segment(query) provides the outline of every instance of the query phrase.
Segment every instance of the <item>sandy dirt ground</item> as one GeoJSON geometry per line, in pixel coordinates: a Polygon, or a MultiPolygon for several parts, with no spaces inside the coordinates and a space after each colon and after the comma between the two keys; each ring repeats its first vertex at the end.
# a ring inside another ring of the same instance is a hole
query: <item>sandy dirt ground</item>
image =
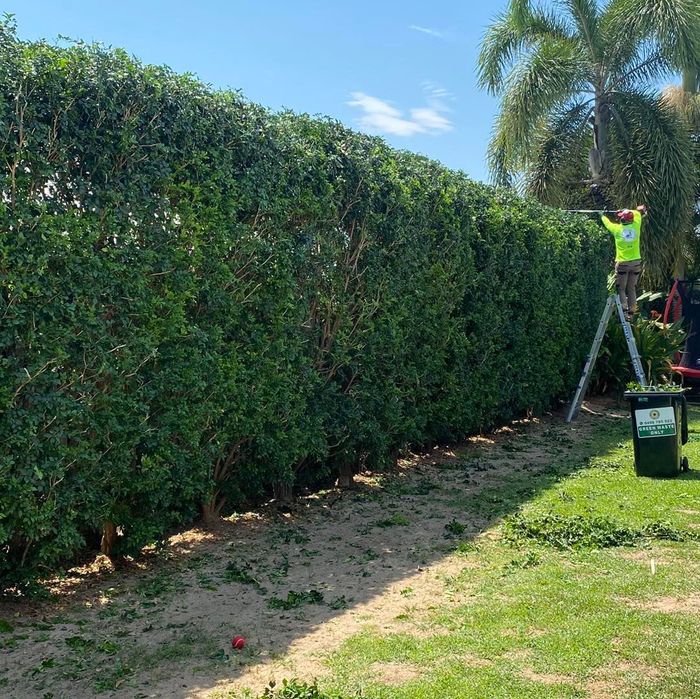
{"type": "MultiPolygon", "coordinates": [[[[458,522],[461,539],[484,537],[506,511],[483,515],[484,508],[475,507],[483,490],[497,485],[505,476],[519,470],[542,471],[556,458],[564,458],[574,442],[579,449],[594,428],[596,412],[613,410],[608,404],[595,404],[572,425],[565,425],[561,414],[516,423],[487,436],[475,437],[459,447],[406,457],[392,474],[360,474],[353,490],[334,489],[300,499],[288,512],[269,507],[230,518],[214,530],[191,529],[172,536],[161,550],[149,553],[121,570],[113,570],[108,561],[99,559],[55,583],[56,599],[40,604],[1,603],[0,614],[14,629],[0,635],[0,697],[139,697],[200,698],[229,695],[246,687],[258,693],[271,681],[293,676],[309,681],[324,674],[324,659],[352,635],[368,628],[433,633],[427,619],[437,608],[460,603],[444,584],[454,574],[465,575],[465,558],[454,555],[455,542],[446,537],[446,524],[458,522]],[[230,640],[237,634],[246,638],[244,650],[232,650],[230,640]]],[[[387,683],[405,681],[412,668],[387,666],[376,669],[387,683]]]]}

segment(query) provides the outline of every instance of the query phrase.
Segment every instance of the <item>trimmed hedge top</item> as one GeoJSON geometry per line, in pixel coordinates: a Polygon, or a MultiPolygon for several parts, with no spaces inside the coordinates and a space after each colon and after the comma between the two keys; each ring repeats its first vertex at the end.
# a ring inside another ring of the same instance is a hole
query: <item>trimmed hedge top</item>
{"type": "Polygon", "coordinates": [[[605,296],[609,250],[598,227],[480,185],[423,157],[390,149],[379,139],[355,133],[336,122],[286,113],[273,115],[233,93],[213,91],[190,77],[135,62],[123,53],[83,44],[65,48],[18,41],[10,24],[0,27],[0,109],[3,171],[0,210],[0,579],[5,587],[50,571],[103,542],[106,551],[128,553],[161,537],[168,528],[255,501],[273,489],[277,495],[363,468],[381,468],[407,446],[452,440],[532,410],[542,410],[573,387],[605,296]]]}

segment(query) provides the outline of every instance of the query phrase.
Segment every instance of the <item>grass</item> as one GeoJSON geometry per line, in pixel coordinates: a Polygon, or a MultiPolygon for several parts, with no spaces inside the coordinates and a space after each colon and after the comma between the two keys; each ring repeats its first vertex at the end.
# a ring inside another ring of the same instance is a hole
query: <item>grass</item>
{"type": "MultiPolygon", "coordinates": [[[[462,572],[448,580],[453,604],[438,598],[419,619],[403,613],[398,621],[406,627],[392,633],[366,630],[348,639],[328,660],[329,675],[317,684],[298,683],[268,691],[265,696],[326,698],[405,699],[508,697],[521,699],[605,697],[680,699],[700,695],[700,656],[695,649],[700,612],[700,410],[691,409],[691,439],[684,451],[697,470],[673,479],[637,478],[634,474],[628,420],[606,421],[596,439],[599,455],[582,459],[581,446],[562,438],[552,443],[553,461],[534,487],[532,472],[514,473],[485,492],[477,508],[486,516],[503,516],[505,521],[479,540],[457,540],[454,553],[466,563],[462,572]],[[405,667],[414,671],[408,677],[383,678],[382,671],[405,667]]],[[[458,539],[464,532],[457,518],[445,526],[447,536],[458,539]]],[[[527,441],[520,438],[508,451],[528,449],[527,441]]],[[[386,520],[377,526],[394,526],[400,522],[386,520]]]]}
{"type": "MultiPolygon", "coordinates": [[[[181,666],[218,677],[234,677],[239,667],[259,662],[254,642],[241,653],[232,651],[220,636],[195,631],[189,622],[168,616],[186,586],[258,591],[274,619],[303,617],[306,612],[328,619],[356,606],[373,561],[382,562],[384,541],[398,540],[429,520],[431,499],[443,496],[451,513],[435,523],[434,555],[416,551],[416,565],[425,566],[436,585],[427,596],[419,582],[397,580],[396,597],[403,601],[391,623],[365,627],[324,656],[328,672],[320,677],[289,678],[256,693],[217,689],[212,696],[278,699],[528,699],[618,697],[629,699],[684,699],[700,695],[700,655],[696,651],[697,626],[700,621],[700,409],[691,409],[691,440],[684,450],[695,470],[674,479],[637,478],[634,474],[628,419],[597,419],[595,436],[584,439],[558,425],[529,434],[518,434],[497,445],[495,461],[486,454],[438,465],[457,481],[458,488],[435,487],[429,478],[378,479],[378,491],[351,495],[358,508],[379,497],[383,506],[357,528],[359,536],[350,559],[357,570],[357,597],[329,591],[312,577],[288,590],[289,568],[317,561],[319,543],[310,526],[274,526],[269,536],[275,554],[265,565],[246,553],[229,560],[208,555],[192,557],[181,571],[160,572],[142,577],[128,593],[105,590],[106,606],[96,614],[110,625],[99,631],[71,615],[20,625],[12,618],[0,619],[0,650],[10,651],[20,643],[46,642],[54,625],[73,624],[61,643],[34,657],[22,680],[34,687],[36,696],[47,696],[55,679],[71,680],[85,694],[136,693],[145,677],[155,689],[159,678],[181,666]],[[138,645],[128,630],[134,621],[139,634],[160,633],[158,645],[138,645]],[[517,458],[523,468],[495,469],[495,463],[517,458]],[[430,571],[445,555],[449,561],[448,572],[430,571]],[[154,629],[157,620],[172,622],[154,629]],[[471,486],[484,478],[477,492],[471,486]]],[[[11,685],[0,669],[0,687],[11,685]]]]}

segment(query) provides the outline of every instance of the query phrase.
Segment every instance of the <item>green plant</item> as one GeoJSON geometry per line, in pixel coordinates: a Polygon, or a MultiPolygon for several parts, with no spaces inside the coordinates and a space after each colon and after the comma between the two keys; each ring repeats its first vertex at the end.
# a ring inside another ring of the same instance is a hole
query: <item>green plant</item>
{"type": "MultiPolygon", "coordinates": [[[[324,692],[320,689],[315,681],[310,684],[298,680],[294,678],[290,680],[284,679],[281,687],[277,687],[276,681],[271,682],[260,697],[260,699],[354,699],[354,697],[345,696],[341,697],[338,693],[328,693],[324,692]]],[[[359,695],[353,695],[359,699],[359,695]]]]}
{"type": "Polygon", "coordinates": [[[574,515],[568,516],[552,514],[532,515],[517,513],[504,519],[504,535],[507,540],[514,542],[529,540],[548,545],[558,549],[597,549],[622,546],[634,546],[645,538],[678,541],[694,540],[698,538],[694,533],[680,530],[665,522],[650,522],[639,528],[623,525],[606,516],[596,516],[574,515]]]}
{"type": "Polygon", "coordinates": [[[502,100],[489,151],[490,166],[499,184],[511,183],[515,174],[523,174],[527,190],[546,203],[569,207],[587,204],[600,208],[648,203],[652,213],[645,223],[646,274],[657,283],[666,279],[681,261],[689,230],[697,182],[691,141],[686,124],[654,88],[659,80],[681,69],[697,66],[700,53],[700,7],[696,0],[622,0],[562,2],[551,8],[524,0],[511,0],[486,32],[479,59],[479,84],[502,100]],[[590,191],[583,182],[594,185],[590,191]]]}
{"type": "MultiPolygon", "coordinates": [[[[674,357],[684,346],[686,335],[680,322],[666,325],[658,321],[637,317],[630,323],[648,382],[653,385],[673,386],[671,367],[674,357]]],[[[634,375],[628,348],[621,325],[613,319],[609,324],[595,367],[591,383],[591,391],[599,393],[612,392],[620,396],[634,375]]]]}
{"type": "Polygon", "coordinates": [[[386,528],[396,526],[408,526],[410,522],[407,517],[399,513],[395,513],[387,518],[377,521],[376,524],[377,527],[386,528]]]}
{"type": "MultiPolygon", "coordinates": [[[[232,92],[214,91],[192,78],[134,61],[123,52],[80,42],[67,47],[21,41],[8,20],[0,26],[0,121],[5,129],[0,154],[6,165],[0,216],[0,246],[0,585],[16,594],[43,589],[34,581],[99,548],[112,557],[137,553],[144,545],[158,543],[170,528],[266,500],[292,498],[295,486],[325,486],[339,474],[390,467],[406,447],[451,441],[519,415],[542,411],[571,391],[586,350],[579,339],[592,333],[604,288],[606,241],[602,231],[582,220],[562,222],[557,211],[481,185],[420,156],[391,149],[379,139],[353,132],[334,121],[286,113],[273,114],[232,92]]],[[[153,582],[139,590],[148,599],[172,593],[169,582],[153,582]]],[[[302,544],[307,534],[287,529],[280,537],[290,544],[302,544]]],[[[425,493],[433,484],[418,481],[410,492],[425,493]]],[[[398,515],[384,526],[409,523],[398,515]]]]}
{"type": "Polygon", "coordinates": [[[231,561],[227,565],[224,571],[223,577],[226,582],[236,582],[246,584],[259,585],[258,581],[251,575],[249,566],[245,564],[242,566],[235,561],[231,561]]]}
{"type": "Polygon", "coordinates": [[[323,601],[323,594],[317,590],[311,590],[301,592],[289,591],[286,598],[281,598],[273,597],[268,600],[268,607],[272,609],[279,609],[288,610],[308,604],[321,604],[323,601]]]}
{"type": "Polygon", "coordinates": [[[453,518],[444,528],[446,532],[446,536],[461,536],[466,529],[466,525],[463,524],[457,521],[453,518]]]}

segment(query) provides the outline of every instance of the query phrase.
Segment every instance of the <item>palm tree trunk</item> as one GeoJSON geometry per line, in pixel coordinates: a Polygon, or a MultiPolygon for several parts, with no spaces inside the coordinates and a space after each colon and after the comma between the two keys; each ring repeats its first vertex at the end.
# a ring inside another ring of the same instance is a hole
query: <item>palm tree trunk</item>
{"type": "Polygon", "coordinates": [[[607,151],[609,136],[609,131],[610,111],[604,94],[602,90],[596,89],[595,99],[594,122],[594,141],[593,148],[590,153],[589,164],[593,183],[598,185],[605,184],[608,179],[608,174],[607,151]]]}
{"type": "Polygon", "coordinates": [[[696,94],[700,91],[700,68],[688,68],[683,71],[682,78],[682,87],[685,92],[696,94]]]}

